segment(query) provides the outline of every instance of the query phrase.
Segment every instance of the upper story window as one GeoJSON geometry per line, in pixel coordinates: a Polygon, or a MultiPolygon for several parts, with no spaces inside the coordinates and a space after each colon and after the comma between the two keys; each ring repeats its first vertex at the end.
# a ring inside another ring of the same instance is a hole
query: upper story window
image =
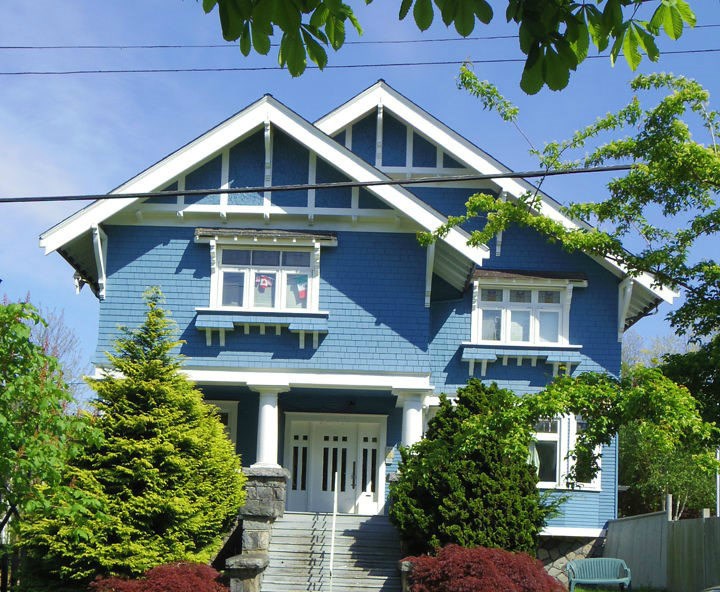
{"type": "Polygon", "coordinates": [[[208,243],[211,267],[209,308],[234,312],[282,312],[290,314],[319,312],[320,263],[321,247],[337,247],[337,237],[331,233],[310,233],[281,230],[236,229],[226,228],[219,229],[197,228],[195,232],[195,243],[208,243]]]}
{"type": "Polygon", "coordinates": [[[253,309],[309,309],[313,298],[314,287],[311,282],[312,268],[312,251],[305,250],[237,249],[223,247],[219,249],[216,298],[215,305],[221,307],[235,307],[253,309]]]}
{"type": "Polygon", "coordinates": [[[472,342],[480,344],[525,345],[541,346],[546,345],[569,346],[569,323],[573,287],[587,287],[587,281],[580,277],[556,277],[560,274],[548,273],[544,276],[538,273],[518,272],[507,272],[492,270],[477,270],[475,274],[472,319],[472,342]]]}
{"type": "Polygon", "coordinates": [[[476,312],[478,333],[476,338],[481,342],[495,342],[525,344],[557,344],[563,342],[567,321],[563,316],[564,291],[558,289],[501,288],[492,286],[484,287],[480,286],[478,304],[476,312]]]}

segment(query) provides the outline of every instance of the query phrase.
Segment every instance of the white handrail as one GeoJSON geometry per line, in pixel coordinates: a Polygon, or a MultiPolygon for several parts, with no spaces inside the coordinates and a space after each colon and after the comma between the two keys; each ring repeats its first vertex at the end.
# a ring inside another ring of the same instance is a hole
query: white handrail
{"type": "Polygon", "coordinates": [[[336,520],[338,507],[338,492],[337,488],[338,480],[338,473],[335,471],[333,478],[333,511],[331,533],[330,563],[329,573],[330,571],[330,592],[333,592],[333,582],[335,539],[336,520]]]}

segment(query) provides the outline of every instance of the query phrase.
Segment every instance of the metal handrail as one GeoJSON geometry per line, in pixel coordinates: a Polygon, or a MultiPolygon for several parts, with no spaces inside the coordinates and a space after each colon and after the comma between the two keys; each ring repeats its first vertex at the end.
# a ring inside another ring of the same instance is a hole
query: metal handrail
{"type": "Polygon", "coordinates": [[[335,538],[336,522],[338,506],[338,491],[337,487],[338,481],[338,472],[335,472],[333,478],[333,511],[331,531],[330,565],[329,567],[330,577],[330,592],[333,592],[334,559],[335,545],[335,538]]]}

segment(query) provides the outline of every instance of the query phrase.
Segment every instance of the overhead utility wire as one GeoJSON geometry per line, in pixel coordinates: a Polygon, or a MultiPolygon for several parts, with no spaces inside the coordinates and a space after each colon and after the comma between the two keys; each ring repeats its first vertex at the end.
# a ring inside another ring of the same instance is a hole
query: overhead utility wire
{"type": "MultiPolygon", "coordinates": [[[[0,76],[29,76],[62,75],[122,74],[177,73],[239,72],[260,71],[280,71],[285,69],[280,66],[250,66],[246,67],[214,67],[180,68],[106,69],[26,71],[0,71],[0,76]]],[[[523,58],[473,59],[464,58],[457,60],[414,62],[348,64],[327,64],[324,69],[349,69],[395,67],[413,67],[424,66],[457,65],[465,63],[480,64],[503,63],[523,63],[527,60],[523,58]]],[[[662,55],[715,53],[720,52],[720,48],[711,48],[707,49],[666,51],[662,55]]],[[[592,55],[585,59],[607,59],[607,55],[592,55]]],[[[319,70],[319,66],[307,66],[306,70],[319,70]]]]}
{"type": "MultiPolygon", "coordinates": [[[[129,49],[176,49],[237,48],[237,43],[229,42],[221,44],[135,44],[116,44],[98,45],[88,44],[66,45],[0,45],[0,50],[78,50],[91,49],[95,50],[114,49],[124,50],[129,49]]],[[[346,41],[343,45],[374,45],[397,44],[407,44],[489,40],[516,39],[518,35],[491,35],[487,36],[461,37],[432,38],[428,39],[386,40],[364,40],[346,41]]],[[[704,25],[695,25],[695,29],[720,27],[720,24],[706,24],[704,25]]],[[[271,47],[278,47],[279,43],[272,43],[271,47]]]]}
{"type": "Polygon", "coordinates": [[[491,173],[490,174],[419,177],[414,179],[391,179],[375,181],[347,181],[327,183],[297,184],[235,188],[218,188],[187,190],[176,190],[151,192],[45,196],[7,197],[0,197],[0,203],[24,203],[70,201],[85,201],[115,199],[164,197],[227,194],[238,194],[323,189],[383,186],[411,185],[444,182],[493,180],[500,179],[530,178],[599,172],[608,172],[630,170],[633,165],[611,165],[598,167],[585,167],[567,170],[545,171],[540,170],[521,172],[491,173]]]}

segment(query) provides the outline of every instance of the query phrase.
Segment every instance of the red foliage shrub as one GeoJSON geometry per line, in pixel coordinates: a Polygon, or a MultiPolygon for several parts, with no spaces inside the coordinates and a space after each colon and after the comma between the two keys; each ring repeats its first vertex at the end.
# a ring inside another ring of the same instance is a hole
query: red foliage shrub
{"type": "Polygon", "coordinates": [[[146,573],[144,578],[132,580],[117,577],[101,578],[90,584],[90,591],[95,592],[228,592],[227,588],[218,581],[220,574],[208,565],[196,563],[176,563],[159,566],[151,569],[146,573]]]}
{"type": "Polygon", "coordinates": [[[547,574],[538,560],[526,554],[482,547],[466,548],[455,545],[448,545],[440,550],[436,556],[409,557],[404,560],[413,563],[413,569],[410,574],[411,592],[562,592],[566,589],[556,580],[547,574]]]}

